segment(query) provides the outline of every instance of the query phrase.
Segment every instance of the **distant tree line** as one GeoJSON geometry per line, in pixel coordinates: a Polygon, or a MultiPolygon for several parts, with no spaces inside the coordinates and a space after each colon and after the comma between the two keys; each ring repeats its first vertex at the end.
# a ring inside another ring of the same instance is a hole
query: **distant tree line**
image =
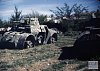
{"type": "Polygon", "coordinates": [[[100,7],[99,5],[97,11],[91,12],[89,12],[88,7],[84,7],[81,3],[80,5],[76,4],[75,4],[71,7],[66,3],[65,2],[63,7],[55,7],[58,9],[54,10],[49,10],[54,13],[56,17],[61,18],[62,22],[61,20],[60,27],[61,25],[60,30],[64,33],[70,31],[82,31],[88,24],[89,23],[91,22],[87,22],[92,18],[92,13],[95,13],[96,17],[99,17],[100,19],[100,7]]]}
{"type": "Polygon", "coordinates": [[[23,17],[30,18],[38,18],[40,24],[43,24],[45,19],[47,18],[47,15],[40,14],[36,11],[32,11],[32,14],[28,14],[23,16],[23,17]]]}
{"type": "Polygon", "coordinates": [[[53,16],[52,14],[51,17],[52,19],[54,16],[55,15],[56,17],[54,18],[61,19],[60,23],[54,23],[54,22],[53,20],[47,21],[44,20],[47,18],[47,15],[39,14],[39,13],[35,11],[34,10],[32,14],[22,15],[22,11],[19,11],[17,7],[15,6],[14,14],[12,15],[11,16],[10,20],[8,21],[2,21],[2,19],[0,19],[0,27],[5,27],[17,25],[20,20],[24,17],[30,18],[33,17],[37,17],[39,20],[40,24],[42,24],[46,25],[50,28],[55,28],[64,33],[68,32],[69,31],[80,31],[84,29],[85,26],[86,28],[87,24],[86,25],[87,21],[88,21],[93,17],[91,16],[93,12],[94,14],[95,12],[95,15],[100,17],[100,7],[99,5],[97,11],[91,12],[89,12],[88,7],[84,7],[82,4],[78,5],[79,4],[75,4],[71,6],[70,6],[66,3],[65,2],[63,7],[56,7],[56,10],[49,10],[53,13],[55,14],[53,16]],[[85,20],[84,18],[85,16],[85,20]]]}

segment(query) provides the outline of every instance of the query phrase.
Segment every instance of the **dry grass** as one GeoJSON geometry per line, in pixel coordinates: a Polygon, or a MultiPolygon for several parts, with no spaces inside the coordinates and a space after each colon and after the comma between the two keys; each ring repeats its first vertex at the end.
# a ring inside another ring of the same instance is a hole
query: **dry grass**
{"type": "Polygon", "coordinates": [[[79,67],[82,63],[84,61],[72,60],[58,60],[59,57],[61,53],[60,48],[64,46],[73,45],[73,44],[75,40],[75,38],[71,37],[67,36],[69,37],[65,36],[67,37],[59,37],[58,41],[54,44],[48,44],[39,46],[35,46],[34,48],[25,49],[21,50],[15,49],[5,49],[1,50],[0,48],[0,71],[73,71],[77,69],[80,69],[76,67],[79,67]]]}
{"type": "Polygon", "coordinates": [[[36,71],[39,71],[37,69],[38,69],[42,70],[40,69],[48,66],[48,64],[52,64],[53,62],[57,61],[57,56],[58,58],[60,54],[60,50],[55,46],[51,44],[52,45],[45,45],[39,46],[32,48],[20,50],[13,50],[15,49],[11,50],[8,49],[0,50],[1,55],[0,53],[0,71],[6,70],[10,70],[13,69],[19,71],[19,69],[23,69],[21,70],[25,69],[29,69],[27,68],[31,69],[31,66],[34,70],[36,68],[36,71]],[[39,67],[41,68],[38,68],[39,67]]]}

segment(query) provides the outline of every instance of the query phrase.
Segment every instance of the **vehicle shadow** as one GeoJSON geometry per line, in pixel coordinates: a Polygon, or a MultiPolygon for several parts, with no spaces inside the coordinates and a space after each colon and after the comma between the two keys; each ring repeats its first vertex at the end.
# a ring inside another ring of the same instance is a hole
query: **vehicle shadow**
{"type": "Polygon", "coordinates": [[[57,59],[59,60],[72,59],[77,59],[83,61],[96,60],[100,60],[100,52],[96,49],[92,49],[94,50],[87,48],[78,48],[73,46],[71,47],[62,47],[61,50],[62,52],[59,58],[57,59]]]}
{"type": "Polygon", "coordinates": [[[16,49],[17,50],[21,50],[25,48],[17,48],[12,44],[2,44],[4,43],[0,44],[0,49],[6,49],[15,50],[16,49]]]}

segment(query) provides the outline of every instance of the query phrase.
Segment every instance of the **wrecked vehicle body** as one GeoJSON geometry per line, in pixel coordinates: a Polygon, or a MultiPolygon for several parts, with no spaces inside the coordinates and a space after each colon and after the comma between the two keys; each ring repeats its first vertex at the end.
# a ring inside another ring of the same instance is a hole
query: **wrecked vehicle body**
{"type": "Polygon", "coordinates": [[[39,25],[38,19],[36,18],[30,18],[32,19],[26,18],[28,19],[24,19],[25,22],[25,20],[28,22],[21,23],[18,25],[14,27],[12,27],[12,28],[9,32],[5,32],[3,36],[1,37],[0,42],[0,48],[5,48],[3,47],[8,48],[14,48],[12,47],[17,48],[27,48],[34,47],[36,45],[42,44],[55,43],[53,42],[57,41],[57,32],[51,29],[50,29],[45,25],[39,25]]]}
{"type": "Polygon", "coordinates": [[[84,31],[80,34],[74,44],[74,48],[75,46],[77,48],[77,52],[79,52],[81,56],[82,54],[85,58],[86,55],[87,57],[92,56],[92,59],[94,55],[95,56],[99,57],[100,53],[100,18],[96,17],[98,18],[93,18],[91,19],[87,22],[85,23],[89,25],[87,26],[86,26],[84,31]]]}
{"type": "MultiPolygon", "coordinates": [[[[26,33],[22,33],[18,32],[20,33],[16,32],[6,32],[3,36],[0,43],[0,48],[4,47],[7,48],[11,48],[15,47],[16,48],[20,48],[25,47],[25,44],[29,42],[27,41],[30,37],[31,40],[29,41],[32,41],[34,44],[34,37],[31,36],[34,36],[26,33]]],[[[28,46],[28,45],[27,44],[27,46],[28,46]]],[[[31,44],[31,46],[32,46],[32,45],[31,44]]]]}

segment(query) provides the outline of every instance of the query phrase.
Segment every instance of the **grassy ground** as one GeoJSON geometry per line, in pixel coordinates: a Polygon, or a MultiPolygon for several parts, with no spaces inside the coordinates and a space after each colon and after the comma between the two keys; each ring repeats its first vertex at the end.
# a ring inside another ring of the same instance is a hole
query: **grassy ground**
{"type": "Polygon", "coordinates": [[[87,61],[80,61],[76,59],[68,60],[69,59],[63,60],[58,60],[59,57],[61,53],[61,49],[59,48],[66,46],[72,46],[75,40],[75,37],[67,36],[61,36],[63,37],[58,37],[58,41],[54,44],[48,44],[39,46],[35,46],[34,48],[25,49],[21,50],[14,49],[16,50],[12,49],[3,49],[1,50],[0,48],[0,71],[74,71],[78,70],[87,66],[87,61]]]}

